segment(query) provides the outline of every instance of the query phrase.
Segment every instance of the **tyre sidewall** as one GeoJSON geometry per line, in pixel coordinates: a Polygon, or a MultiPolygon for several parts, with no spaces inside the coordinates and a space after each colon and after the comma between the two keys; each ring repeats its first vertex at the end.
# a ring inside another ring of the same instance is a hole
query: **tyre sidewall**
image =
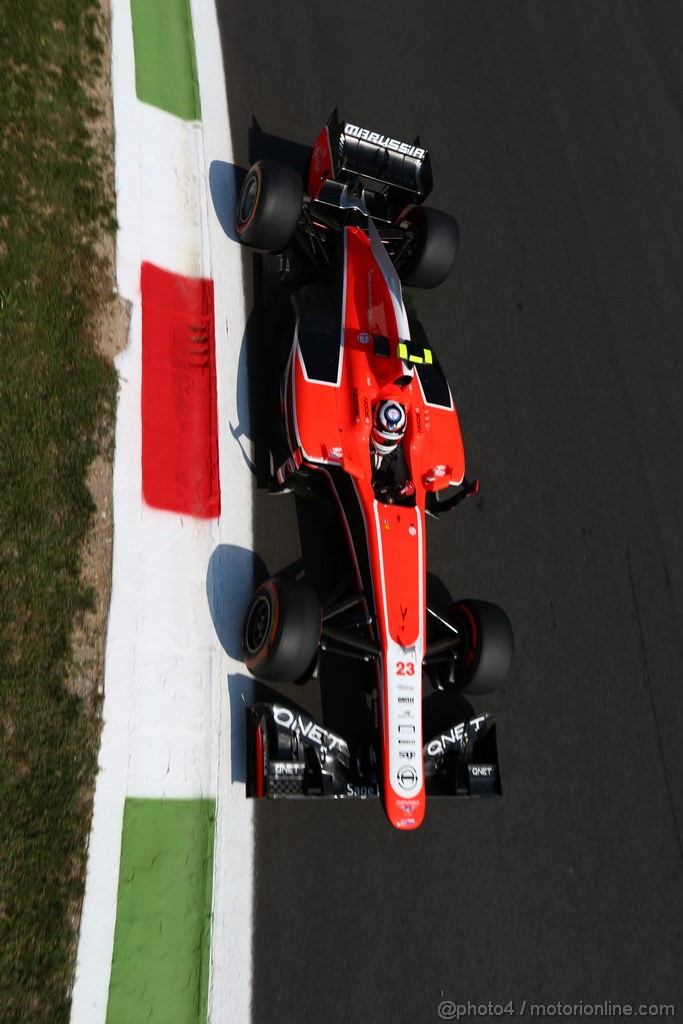
{"type": "Polygon", "coordinates": [[[249,228],[253,223],[257,213],[260,204],[263,178],[263,171],[261,163],[257,163],[251,167],[241,187],[238,199],[236,211],[236,230],[241,239],[247,233],[249,233],[249,228]],[[246,221],[242,221],[241,216],[241,211],[244,193],[249,189],[251,182],[256,179],[256,193],[250,214],[246,221]]]}
{"type": "Polygon", "coordinates": [[[262,160],[254,164],[248,172],[239,194],[236,209],[235,221],[237,233],[242,243],[263,252],[278,252],[283,250],[290,242],[301,212],[303,197],[303,182],[299,173],[289,166],[276,161],[262,160]],[[252,208],[246,220],[242,220],[241,213],[245,195],[256,180],[256,192],[252,208]]]}
{"type": "Polygon", "coordinates": [[[253,595],[247,614],[243,631],[243,654],[246,667],[257,678],[271,682],[294,682],[303,677],[315,657],[321,632],[322,614],[317,596],[313,588],[307,583],[273,578],[262,584],[253,595]],[[269,602],[271,616],[266,638],[259,650],[253,653],[247,648],[246,633],[250,615],[257,601],[263,598],[269,602]]]}

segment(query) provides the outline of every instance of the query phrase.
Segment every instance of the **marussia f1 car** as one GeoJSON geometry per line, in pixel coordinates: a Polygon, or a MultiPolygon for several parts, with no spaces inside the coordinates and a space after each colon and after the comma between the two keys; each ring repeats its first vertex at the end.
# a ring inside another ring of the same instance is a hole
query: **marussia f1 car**
{"type": "Polygon", "coordinates": [[[308,580],[273,577],[258,586],[247,609],[242,640],[244,663],[256,678],[267,682],[304,681],[319,670],[322,651],[371,662],[374,738],[369,741],[340,736],[286,702],[259,703],[247,708],[248,794],[257,797],[381,797],[389,820],[398,829],[414,829],[423,822],[427,795],[483,795],[501,792],[495,730],[491,715],[469,713],[464,720],[442,720],[432,734],[423,737],[423,672],[435,689],[488,694],[504,681],[513,655],[513,632],[506,614],[495,605],[479,600],[460,600],[443,610],[428,600],[424,516],[441,516],[478,488],[465,478],[465,461],[457,414],[446,377],[419,320],[407,312],[401,286],[434,287],[445,279],[455,263],[459,240],[457,223],[449,214],[421,205],[432,188],[431,160],[426,149],[339,120],[335,110],[312,150],[305,191],[302,175],[289,165],[261,159],[249,169],[237,201],[236,228],[242,244],[276,256],[279,278],[291,301],[292,331],[281,339],[278,432],[270,450],[273,489],[330,501],[342,521],[353,571],[326,607],[308,580]]]}

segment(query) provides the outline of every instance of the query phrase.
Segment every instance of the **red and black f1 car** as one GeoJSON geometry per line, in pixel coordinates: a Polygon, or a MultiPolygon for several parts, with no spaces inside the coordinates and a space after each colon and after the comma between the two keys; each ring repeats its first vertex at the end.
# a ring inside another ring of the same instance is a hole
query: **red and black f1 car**
{"type": "Polygon", "coordinates": [[[323,727],[303,712],[283,702],[260,703],[248,708],[248,793],[255,797],[380,795],[390,822],[399,829],[412,829],[422,824],[427,794],[493,794],[501,792],[494,723],[488,714],[438,722],[430,735],[423,735],[423,673],[435,688],[471,694],[490,693],[504,681],[512,659],[514,634],[503,610],[480,600],[461,600],[444,609],[432,606],[427,591],[425,516],[444,514],[478,487],[467,481],[460,429],[449,385],[419,320],[407,312],[401,286],[435,287],[453,268],[459,243],[457,223],[448,214],[422,205],[432,186],[430,156],[417,140],[413,145],[339,120],[335,111],[313,148],[305,190],[301,174],[288,165],[262,159],[249,170],[237,200],[236,229],[243,244],[276,256],[279,279],[291,298],[292,330],[283,338],[279,378],[279,435],[272,445],[272,488],[327,499],[341,519],[353,570],[325,606],[309,581],[272,577],[256,589],[246,615],[242,638],[245,664],[256,678],[269,682],[298,681],[318,671],[322,651],[363,659],[373,665],[374,740],[358,742],[323,727]]]}

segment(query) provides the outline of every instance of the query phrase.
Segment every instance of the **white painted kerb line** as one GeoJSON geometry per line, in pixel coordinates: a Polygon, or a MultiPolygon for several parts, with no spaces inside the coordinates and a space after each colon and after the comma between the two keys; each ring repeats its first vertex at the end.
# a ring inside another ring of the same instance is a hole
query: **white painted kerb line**
{"type": "MultiPolygon", "coordinates": [[[[207,566],[218,542],[251,549],[251,479],[227,423],[236,421],[238,349],[246,325],[239,248],[226,238],[207,202],[208,167],[213,159],[233,162],[218,30],[213,4],[192,3],[204,125],[184,122],[137,100],[130,0],[112,0],[113,90],[116,129],[117,277],[120,294],[133,303],[129,347],[117,360],[120,382],[114,474],[114,545],[112,594],[106,651],[104,719],[71,1018],[72,1024],[105,1024],[114,934],[123,808],[126,797],[217,797],[216,843],[209,1018],[214,1022],[249,1020],[251,999],[252,816],[243,785],[230,782],[230,712],[227,677],[244,669],[222,651],[211,620],[206,593],[207,566]],[[220,476],[227,485],[220,522],[214,523],[151,510],[141,503],[141,342],[140,267],[143,259],[186,276],[215,277],[220,476]]],[[[224,594],[224,607],[236,612],[235,594],[224,594]]]]}
{"type": "MultiPolygon", "coordinates": [[[[213,911],[209,989],[209,1021],[213,1024],[250,1021],[251,1013],[252,971],[253,835],[252,802],[246,799],[244,783],[232,783],[230,768],[230,707],[227,684],[228,676],[246,675],[243,664],[232,660],[221,650],[220,722],[213,911]]],[[[239,422],[237,399],[238,366],[246,325],[240,246],[226,237],[209,199],[209,243],[215,292],[216,350],[220,468],[222,511],[219,523],[220,541],[253,551],[252,510],[252,479],[228,424],[239,422]]],[[[212,161],[234,164],[218,23],[214,4],[199,0],[191,0],[203,122],[205,183],[212,161]]],[[[243,597],[252,580],[234,580],[224,602],[227,614],[242,615],[244,608],[243,597]]]]}

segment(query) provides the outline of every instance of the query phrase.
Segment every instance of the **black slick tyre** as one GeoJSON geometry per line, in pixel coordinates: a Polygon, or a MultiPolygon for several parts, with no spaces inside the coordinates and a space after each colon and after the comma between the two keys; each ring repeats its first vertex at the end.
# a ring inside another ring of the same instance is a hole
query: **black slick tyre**
{"type": "Polygon", "coordinates": [[[321,633],[322,611],[315,590],[306,582],[286,580],[274,577],[261,584],[253,594],[245,618],[242,634],[242,649],[245,666],[256,678],[269,682],[293,682],[302,678],[311,665],[316,654],[321,633]]]}
{"type": "Polygon", "coordinates": [[[237,233],[242,243],[256,249],[269,252],[279,252],[287,246],[291,239],[301,212],[303,196],[303,184],[301,176],[297,171],[285,164],[270,160],[259,160],[250,168],[242,186],[237,202],[235,219],[237,233]]]}
{"type": "Polygon", "coordinates": [[[427,207],[413,207],[403,219],[408,221],[414,233],[415,238],[411,254],[406,263],[398,270],[404,285],[421,288],[434,288],[441,284],[452,270],[459,250],[460,237],[458,225],[454,218],[445,212],[427,207]]]}
{"type": "Polygon", "coordinates": [[[470,599],[456,602],[449,611],[449,618],[461,632],[465,640],[460,657],[463,661],[466,683],[460,691],[469,695],[483,695],[492,693],[502,685],[511,666],[514,650],[514,637],[511,623],[505,612],[495,604],[479,600],[470,599]]]}

